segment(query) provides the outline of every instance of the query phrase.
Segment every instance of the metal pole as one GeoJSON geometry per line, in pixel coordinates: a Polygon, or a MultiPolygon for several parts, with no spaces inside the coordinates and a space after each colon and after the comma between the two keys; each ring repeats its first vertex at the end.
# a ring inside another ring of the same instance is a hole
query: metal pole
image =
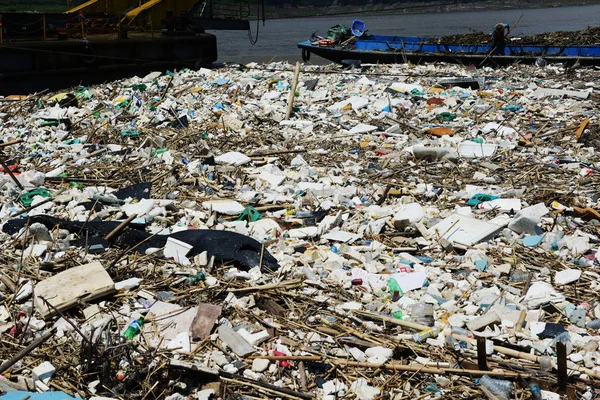
{"type": "Polygon", "coordinates": [[[47,37],[46,26],[46,16],[44,13],[43,18],[43,39],[45,42],[47,37]]]}

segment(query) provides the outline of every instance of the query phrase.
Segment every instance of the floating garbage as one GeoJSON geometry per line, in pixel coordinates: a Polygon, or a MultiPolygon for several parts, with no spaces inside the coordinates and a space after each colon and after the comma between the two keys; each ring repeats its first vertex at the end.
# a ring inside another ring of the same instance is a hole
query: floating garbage
{"type": "MultiPolygon", "coordinates": [[[[0,375],[1,398],[198,399],[241,397],[310,399],[357,398],[553,398],[568,393],[577,398],[597,399],[600,374],[599,234],[600,210],[598,187],[600,131],[597,113],[599,70],[547,64],[492,69],[443,64],[331,66],[291,65],[252,65],[155,73],[94,86],[24,97],[19,101],[0,97],[0,131],[2,135],[0,313],[0,375]]],[[[366,27],[358,22],[331,30],[328,36],[365,33],[366,27]]]]}

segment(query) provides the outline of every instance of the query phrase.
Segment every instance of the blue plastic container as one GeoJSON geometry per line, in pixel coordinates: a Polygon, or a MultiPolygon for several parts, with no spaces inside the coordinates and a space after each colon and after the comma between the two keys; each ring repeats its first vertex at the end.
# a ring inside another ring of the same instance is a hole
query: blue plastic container
{"type": "Polygon", "coordinates": [[[351,31],[354,36],[358,37],[362,36],[366,29],[366,25],[363,21],[359,20],[354,20],[351,27],[351,31]]]}

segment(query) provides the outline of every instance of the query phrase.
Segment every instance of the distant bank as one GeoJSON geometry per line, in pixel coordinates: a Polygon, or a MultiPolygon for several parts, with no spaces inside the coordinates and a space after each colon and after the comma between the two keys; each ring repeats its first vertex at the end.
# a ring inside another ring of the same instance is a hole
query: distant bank
{"type": "Polygon", "coordinates": [[[351,0],[335,0],[313,2],[319,4],[327,3],[327,6],[322,7],[308,4],[314,1],[310,0],[304,1],[289,1],[283,2],[273,0],[266,4],[266,14],[268,19],[296,18],[354,14],[368,14],[429,13],[465,11],[503,10],[512,9],[556,8],[561,7],[600,4],[600,0],[510,0],[506,1],[478,0],[407,1],[363,0],[357,3],[351,0]],[[277,2],[277,5],[270,4],[277,2]]]}

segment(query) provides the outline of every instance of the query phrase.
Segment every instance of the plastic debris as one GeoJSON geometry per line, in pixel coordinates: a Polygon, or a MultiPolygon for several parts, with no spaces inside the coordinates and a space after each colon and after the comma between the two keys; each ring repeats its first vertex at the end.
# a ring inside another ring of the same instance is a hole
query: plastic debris
{"type": "MultiPolygon", "coordinates": [[[[41,94],[15,102],[0,97],[0,127],[7,164],[0,181],[2,240],[0,279],[0,331],[4,334],[0,386],[6,398],[225,398],[231,395],[282,398],[485,398],[556,398],[561,382],[556,374],[566,366],[566,390],[586,399],[598,397],[600,306],[597,300],[600,210],[598,189],[598,69],[513,65],[503,69],[479,69],[447,64],[335,66],[302,66],[297,84],[291,64],[251,65],[155,73],[89,87],[41,94]]],[[[349,28],[339,25],[329,35],[348,34],[349,28]]]]}

